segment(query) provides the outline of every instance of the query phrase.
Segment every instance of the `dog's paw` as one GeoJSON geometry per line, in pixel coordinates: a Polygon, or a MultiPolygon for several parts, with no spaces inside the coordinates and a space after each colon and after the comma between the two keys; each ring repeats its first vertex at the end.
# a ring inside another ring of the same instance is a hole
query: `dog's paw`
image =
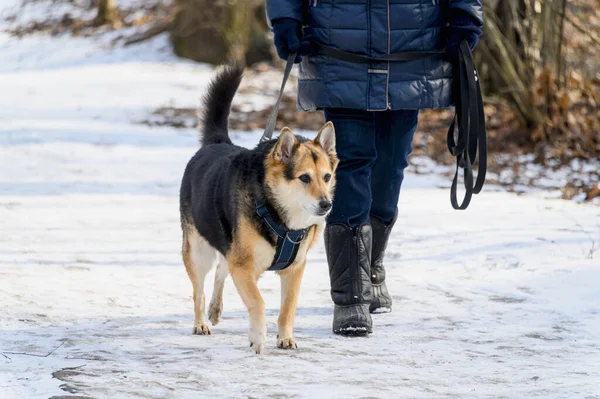
{"type": "Polygon", "coordinates": [[[277,340],[277,347],[281,349],[297,349],[297,345],[296,340],[292,337],[287,338],[283,338],[283,339],[278,337],[277,340]]]}
{"type": "Polygon", "coordinates": [[[222,301],[220,304],[216,304],[211,302],[209,309],[208,314],[209,319],[213,326],[216,326],[220,321],[220,320],[222,313],[223,308],[222,301]]]}
{"type": "Polygon", "coordinates": [[[256,354],[260,354],[263,350],[265,345],[266,339],[266,328],[259,329],[251,328],[249,332],[249,336],[250,346],[256,353],[256,354]]]}
{"type": "Polygon", "coordinates": [[[193,327],[193,334],[198,335],[211,335],[211,332],[209,328],[206,324],[199,324],[193,327]]]}

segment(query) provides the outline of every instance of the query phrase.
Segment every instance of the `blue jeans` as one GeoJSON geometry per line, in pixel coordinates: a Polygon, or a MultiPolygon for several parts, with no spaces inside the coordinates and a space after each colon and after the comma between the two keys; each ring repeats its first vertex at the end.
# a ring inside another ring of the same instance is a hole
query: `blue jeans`
{"type": "Polygon", "coordinates": [[[392,221],[396,213],[400,191],[404,175],[404,170],[408,165],[408,157],[412,149],[412,140],[417,126],[418,110],[383,111],[373,112],[350,109],[337,109],[329,108],[325,110],[325,120],[334,122],[337,154],[340,161],[336,173],[337,182],[332,212],[328,218],[328,223],[343,223],[353,228],[369,221],[370,217],[374,217],[387,224],[392,221]]]}

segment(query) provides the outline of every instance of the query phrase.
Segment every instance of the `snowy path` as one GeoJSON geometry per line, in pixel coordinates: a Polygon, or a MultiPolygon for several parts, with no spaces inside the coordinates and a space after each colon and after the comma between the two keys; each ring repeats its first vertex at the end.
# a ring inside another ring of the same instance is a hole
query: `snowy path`
{"type": "MultiPolygon", "coordinates": [[[[435,188],[441,178],[409,175],[400,206],[402,211],[387,254],[388,284],[395,297],[394,313],[375,316],[375,333],[367,339],[345,339],[332,335],[327,268],[322,244],[311,253],[300,299],[296,325],[297,352],[275,350],[275,326],[279,303],[279,284],[276,276],[268,273],[260,283],[267,306],[270,347],[258,357],[247,347],[245,310],[230,280],[226,283],[224,320],[208,337],[192,335],[191,287],[180,259],[180,236],[177,191],[184,165],[196,149],[196,132],[134,125],[153,108],[171,102],[195,105],[210,72],[207,68],[148,54],[166,44],[160,37],[147,48],[133,47],[125,53],[99,49],[76,60],[60,58],[61,39],[28,39],[16,43],[0,38],[0,59],[10,60],[0,70],[0,251],[0,398],[45,398],[64,395],[99,398],[328,397],[508,397],[600,398],[600,207],[490,191],[476,198],[467,213],[450,209],[447,189],[435,188]]],[[[238,133],[235,140],[248,146],[257,141],[259,135],[238,133]]],[[[70,39],[70,45],[83,49],[99,45],[89,39],[70,39]]]]}
{"type": "Polygon", "coordinates": [[[395,295],[394,313],[375,316],[376,332],[369,339],[345,339],[332,336],[326,265],[321,245],[311,254],[299,305],[296,328],[300,349],[291,353],[274,349],[279,288],[276,276],[268,274],[260,283],[267,303],[271,346],[263,356],[255,356],[247,346],[245,312],[230,280],[226,287],[224,320],[209,337],[191,335],[191,288],[179,257],[179,228],[175,195],[150,195],[142,188],[138,194],[126,193],[1,196],[0,296],[2,300],[0,343],[1,350],[45,355],[60,345],[48,358],[9,354],[0,361],[0,384],[7,397],[42,398],[61,393],[59,387],[94,397],[408,397],[596,397],[600,383],[598,261],[585,259],[591,243],[581,229],[593,232],[599,211],[566,202],[547,202],[501,194],[487,194],[466,215],[445,211],[430,212],[446,203],[446,192],[434,189],[407,189],[402,206],[412,214],[402,216],[388,255],[389,285],[395,295]],[[51,374],[68,367],[78,367],[58,374],[57,380],[51,374]],[[481,220],[487,220],[478,235],[475,231],[481,220]]]}
{"type": "MultiPolygon", "coordinates": [[[[342,339],[330,334],[331,312],[323,247],[312,252],[302,290],[296,326],[300,349],[292,353],[274,349],[278,296],[278,278],[269,274],[261,282],[268,309],[271,348],[258,358],[247,348],[245,311],[230,281],[226,287],[224,320],[209,337],[192,336],[191,288],[179,257],[179,233],[176,195],[150,194],[141,186],[135,194],[127,184],[122,193],[114,189],[83,194],[63,193],[21,196],[7,194],[0,196],[0,294],[2,301],[0,344],[3,351],[45,354],[62,345],[47,358],[8,354],[0,362],[0,383],[9,397],[45,397],[60,393],[58,386],[95,397],[196,397],[200,396],[345,397],[521,396],[592,397],[600,386],[599,261],[586,258],[592,245],[584,231],[597,232],[598,209],[557,201],[543,201],[497,193],[484,195],[467,214],[432,210],[446,207],[446,190],[406,189],[402,206],[405,210],[390,246],[388,266],[390,287],[396,300],[393,314],[375,316],[376,331],[369,339],[342,339]],[[52,373],[68,367],[79,367],[53,378],[52,373]]],[[[170,166],[174,155],[183,160],[187,150],[169,151],[155,161],[177,175],[178,168],[170,166]]],[[[40,150],[29,148],[29,157],[43,157],[40,150]]],[[[127,169],[144,168],[140,163],[127,169]]]]}

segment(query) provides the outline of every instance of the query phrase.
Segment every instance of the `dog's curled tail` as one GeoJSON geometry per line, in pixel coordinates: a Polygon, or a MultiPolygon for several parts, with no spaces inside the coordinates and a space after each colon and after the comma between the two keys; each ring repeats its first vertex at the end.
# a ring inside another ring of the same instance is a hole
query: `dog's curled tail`
{"type": "Polygon", "coordinates": [[[221,143],[232,143],[228,134],[228,119],[233,98],[240,84],[243,73],[243,67],[239,66],[225,66],[210,83],[206,94],[203,101],[204,108],[201,114],[200,139],[202,146],[221,143]]]}

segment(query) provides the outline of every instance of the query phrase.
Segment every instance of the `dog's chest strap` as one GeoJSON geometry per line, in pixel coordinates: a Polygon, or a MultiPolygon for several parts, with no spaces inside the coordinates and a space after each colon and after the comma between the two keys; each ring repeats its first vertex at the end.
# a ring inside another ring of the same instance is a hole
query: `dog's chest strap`
{"type": "Polygon", "coordinates": [[[268,210],[265,206],[257,202],[257,213],[262,220],[278,238],[277,239],[276,251],[273,262],[268,270],[273,271],[283,270],[290,266],[295,260],[300,246],[310,229],[294,230],[288,230],[280,224],[276,222],[268,210]]]}

